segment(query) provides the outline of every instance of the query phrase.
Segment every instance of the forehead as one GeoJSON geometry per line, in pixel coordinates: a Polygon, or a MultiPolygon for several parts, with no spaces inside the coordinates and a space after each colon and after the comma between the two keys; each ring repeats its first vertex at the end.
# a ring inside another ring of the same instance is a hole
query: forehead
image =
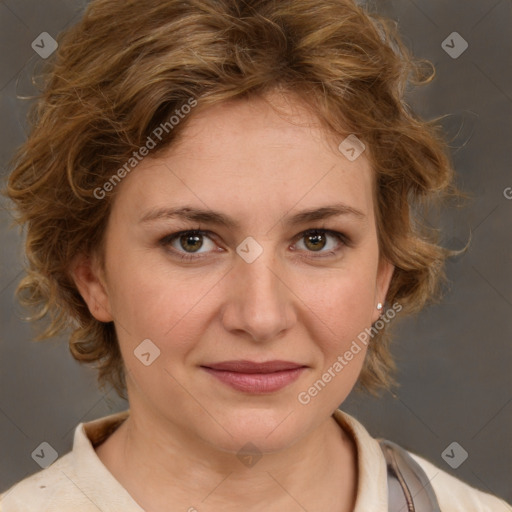
{"type": "Polygon", "coordinates": [[[328,137],[318,118],[295,99],[274,97],[269,100],[278,107],[278,112],[261,98],[217,104],[193,115],[189,120],[178,141],[155,158],[148,157],[124,180],[117,201],[120,207],[130,206],[131,214],[141,216],[148,208],[176,206],[193,204],[204,209],[223,210],[238,216],[253,216],[257,213],[261,219],[281,217],[287,211],[342,202],[373,217],[373,171],[364,153],[352,162],[340,152],[334,139],[328,137]]]}

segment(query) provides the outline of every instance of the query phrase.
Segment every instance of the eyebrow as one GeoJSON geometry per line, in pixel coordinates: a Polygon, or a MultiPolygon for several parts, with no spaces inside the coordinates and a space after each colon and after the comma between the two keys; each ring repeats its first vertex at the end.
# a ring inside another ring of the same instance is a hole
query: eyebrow
{"type": "MultiPolygon", "coordinates": [[[[143,223],[152,222],[157,220],[178,218],[186,220],[200,222],[208,224],[223,226],[229,229],[240,229],[240,224],[232,218],[222,213],[211,210],[197,208],[190,206],[185,206],[177,208],[163,208],[153,209],[144,214],[138,222],[143,223]]],[[[282,219],[286,226],[292,226],[343,215],[351,216],[361,220],[366,218],[366,214],[357,209],[342,203],[338,203],[317,208],[306,209],[290,217],[282,219]]]]}

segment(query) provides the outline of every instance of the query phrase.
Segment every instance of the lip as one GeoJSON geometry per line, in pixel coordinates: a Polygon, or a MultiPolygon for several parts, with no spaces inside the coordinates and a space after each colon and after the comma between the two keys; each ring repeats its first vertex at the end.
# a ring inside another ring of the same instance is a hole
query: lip
{"type": "Polygon", "coordinates": [[[281,371],[297,369],[306,366],[301,364],[293,362],[281,360],[274,360],[262,362],[255,362],[248,360],[232,360],[223,362],[201,365],[214,370],[230,371],[240,373],[254,374],[271,373],[281,371]]]}
{"type": "Polygon", "coordinates": [[[222,382],[239,391],[255,394],[261,394],[274,392],[282,389],[297,379],[306,368],[306,366],[296,363],[287,361],[268,361],[259,363],[245,360],[239,360],[235,361],[228,361],[200,366],[205,371],[222,382]]]}

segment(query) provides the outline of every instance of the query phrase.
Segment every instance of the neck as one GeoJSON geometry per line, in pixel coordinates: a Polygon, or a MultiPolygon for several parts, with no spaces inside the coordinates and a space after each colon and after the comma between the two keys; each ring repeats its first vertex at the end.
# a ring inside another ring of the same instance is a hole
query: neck
{"type": "Polygon", "coordinates": [[[265,453],[259,460],[248,458],[241,459],[233,453],[219,450],[194,437],[186,430],[150,419],[146,414],[138,416],[132,408],[129,418],[96,450],[99,458],[142,508],[156,512],[167,510],[170,502],[176,510],[204,511],[261,510],[278,512],[329,510],[344,512],[353,511],[357,484],[357,458],[354,442],[331,416],[295,444],[277,453],[265,453]]]}

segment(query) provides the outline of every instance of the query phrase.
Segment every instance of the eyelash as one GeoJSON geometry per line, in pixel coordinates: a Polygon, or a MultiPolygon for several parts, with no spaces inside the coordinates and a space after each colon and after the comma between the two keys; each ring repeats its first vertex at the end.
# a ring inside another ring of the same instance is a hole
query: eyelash
{"type": "MultiPolygon", "coordinates": [[[[182,252],[168,246],[175,240],[184,235],[198,235],[207,237],[213,240],[211,236],[211,232],[198,229],[192,229],[178,232],[167,235],[160,240],[160,244],[178,256],[181,261],[199,261],[208,255],[208,252],[200,254],[182,252]]],[[[335,237],[344,246],[350,246],[351,242],[348,236],[342,233],[335,231],[326,229],[314,228],[299,233],[294,239],[294,244],[309,235],[320,234],[326,234],[335,237]]],[[[340,249],[338,248],[333,251],[321,252],[322,256],[315,256],[315,258],[322,258],[336,255],[340,249]]],[[[309,252],[314,253],[314,251],[306,251],[309,252]]]]}

